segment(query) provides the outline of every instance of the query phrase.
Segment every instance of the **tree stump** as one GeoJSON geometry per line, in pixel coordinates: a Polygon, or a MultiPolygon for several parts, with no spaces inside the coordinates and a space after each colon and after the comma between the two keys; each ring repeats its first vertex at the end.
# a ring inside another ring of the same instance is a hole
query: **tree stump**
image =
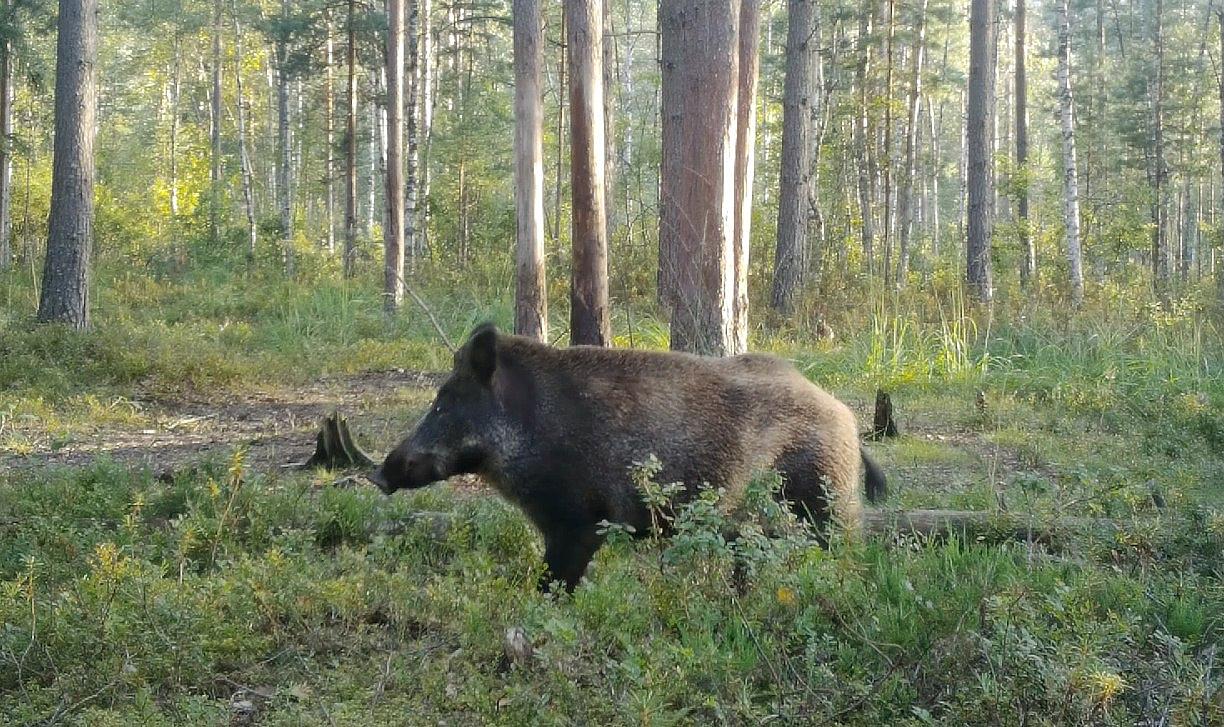
{"type": "Polygon", "coordinates": [[[899,436],[899,430],[894,419],[893,407],[889,394],[881,389],[876,392],[876,400],[872,431],[869,438],[874,441],[879,441],[886,438],[893,438],[899,436]]]}
{"type": "Polygon", "coordinates": [[[375,462],[362,450],[354,442],[346,419],[337,412],[333,412],[322,420],[316,442],[316,451],[301,467],[306,468],[349,469],[353,468],[368,469],[375,467],[375,462]]]}

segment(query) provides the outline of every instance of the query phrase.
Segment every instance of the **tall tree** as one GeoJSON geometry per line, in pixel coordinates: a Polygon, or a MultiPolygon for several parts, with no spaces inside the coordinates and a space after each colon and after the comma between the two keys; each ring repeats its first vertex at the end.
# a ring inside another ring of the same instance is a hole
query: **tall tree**
{"type": "Polygon", "coordinates": [[[604,116],[602,62],[602,0],[566,0],[568,26],[567,42],[570,71],[569,83],[571,155],[572,235],[571,320],[570,333],[571,343],[606,346],[612,342],[608,298],[607,227],[604,194],[604,116]]]}
{"type": "Polygon", "coordinates": [[[1083,294],[1082,258],[1080,239],[1080,215],[1073,97],[1070,76],[1071,53],[1070,49],[1071,37],[1068,0],[1059,0],[1057,5],[1058,21],[1058,64],[1059,106],[1064,170],[1063,177],[1065,234],[1073,305],[1079,306],[1082,302],[1083,294]]]}
{"type": "Polygon", "coordinates": [[[513,0],[513,25],[515,88],[515,195],[517,219],[516,234],[516,278],[515,333],[544,341],[547,337],[547,298],[545,271],[543,187],[543,106],[541,81],[543,61],[541,0],[513,0]]]}
{"type": "Polygon", "coordinates": [[[926,41],[926,22],[927,0],[919,0],[916,23],[916,36],[913,47],[911,65],[912,74],[909,91],[907,122],[904,146],[904,168],[899,192],[898,231],[899,253],[897,271],[897,282],[899,287],[904,287],[908,272],[910,253],[910,240],[914,223],[914,192],[920,119],[922,75],[926,41]]]}
{"type": "Polygon", "coordinates": [[[388,313],[395,313],[401,305],[404,293],[405,230],[404,185],[403,171],[405,36],[405,0],[386,0],[388,23],[385,64],[386,78],[386,148],[385,195],[386,215],[384,231],[384,304],[388,313]]]}
{"type": "Polygon", "coordinates": [[[659,7],[662,63],[662,142],[660,240],[674,269],[670,272],[671,348],[721,356],[733,350],[733,240],[735,184],[734,164],[737,133],[738,46],[739,4],[736,0],[661,0],[659,7]]]}
{"type": "Polygon", "coordinates": [[[325,195],[325,247],[329,253],[335,253],[335,210],[336,206],[334,173],[335,167],[334,150],[335,138],[334,39],[334,32],[331,9],[325,9],[325,64],[324,109],[325,163],[324,175],[325,195]]]}
{"type": "MultiPolygon", "coordinates": [[[[12,195],[12,153],[14,82],[13,43],[6,37],[0,40],[0,271],[11,267],[13,258],[12,247],[11,201],[12,195]]],[[[3,6],[6,20],[11,18],[13,0],[4,0],[3,6]]]]}
{"type": "MultiPolygon", "coordinates": [[[[1220,128],[1219,133],[1219,153],[1221,164],[1221,189],[1224,190],[1224,71],[1218,77],[1219,111],[1220,128]]],[[[1224,307],[1224,264],[1217,264],[1215,271],[1219,303],[1224,307]]],[[[1224,194],[1221,194],[1220,199],[1221,208],[1217,214],[1220,228],[1218,235],[1222,246],[1224,246],[1224,194]]],[[[1220,45],[1220,58],[1224,58],[1224,9],[1220,9],[1218,14],[1220,45]]]]}
{"type": "Polygon", "coordinates": [[[1163,298],[1167,295],[1169,278],[1169,246],[1167,236],[1166,184],[1168,171],[1165,159],[1164,121],[1165,85],[1163,0],[1155,0],[1152,19],[1153,69],[1150,92],[1151,96],[1153,144],[1151,179],[1153,190],[1153,199],[1151,207],[1152,225],[1152,256],[1153,284],[1158,294],[1163,298]]]}
{"type": "Polygon", "coordinates": [[[421,50],[419,64],[420,88],[420,124],[418,132],[421,154],[417,220],[416,225],[419,240],[416,247],[423,252],[429,245],[430,198],[432,174],[430,162],[431,157],[435,75],[434,71],[435,61],[432,14],[432,0],[419,0],[421,19],[421,50]]]}
{"type": "Polygon", "coordinates": [[[815,82],[818,47],[817,11],[815,0],[787,0],[788,27],[786,45],[786,65],[783,96],[783,125],[779,187],[777,233],[771,306],[782,313],[792,310],[805,266],[805,258],[808,247],[809,189],[813,155],[812,131],[817,99],[815,82]]]}
{"type": "Polygon", "coordinates": [[[1029,188],[1028,143],[1026,39],[1026,0],[1016,0],[1014,47],[1015,51],[1014,70],[1016,173],[1020,179],[1017,189],[1017,226],[1021,248],[1024,254],[1021,270],[1021,281],[1027,285],[1036,274],[1036,247],[1029,228],[1029,188]]]}
{"type": "Polygon", "coordinates": [[[281,0],[280,11],[280,23],[276,30],[274,49],[276,60],[277,157],[276,180],[277,203],[280,216],[280,231],[283,261],[287,273],[292,274],[294,265],[293,246],[293,163],[290,109],[289,31],[289,0],[281,0]]]}
{"type": "MultiPolygon", "coordinates": [[[[248,248],[247,252],[248,258],[253,261],[257,251],[258,236],[253,185],[254,172],[247,139],[247,112],[241,63],[234,63],[234,70],[236,97],[236,112],[242,188],[247,225],[248,248]]],[[[239,59],[243,58],[243,37],[238,12],[237,0],[231,0],[231,9],[236,55],[239,59]]]]}
{"type": "Polygon", "coordinates": [[[212,39],[212,79],[210,125],[210,174],[209,203],[210,237],[215,244],[220,238],[218,215],[221,174],[221,134],[222,112],[222,35],[223,24],[222,0],[213,0],[212,39]]]}
{"type": "Polygon", "coordinates": [[[978,301],[988,303],[993,299],[991,256],[992,219],[990,214],[992,194],[991,155],[991,103],[994,80],[993,54],[994,32],[994,0],[971,0],[969,23],[969,71],[966,116],[967,255],[966,282],[970,292],[978,301]]]}
{"type": "Polygon", "coordinates": [[[857,44],[858,61],[855,80],[858,96],[858,105],[854,128],[854,139],[860,224],[863,257],[869,274],[874,270],[874,184],[872,169],[871,149],[873,142],[870,137],[868,80],[870,69],[873,2],[864,2],[860,7],[859,26],[857,44]]]}
{"type": "Polygon", "coordinates": [[[358,208],[357,162],[358,146],[357,131],[359,98],[358,93],[357,67],[356,18],[357,0],[348,0],[346,24],[346,61],[347,71],[346,102],[346,121],[344,141],[345,155],[345,221],[343,270],[346,278],[352,275],[357,244],[358,208]]]}
{"type": "Polygon", "coordinates": [[[64,323],[80,330],[89,324],[88,294],[93,236],[94,143],[96,106],[96,71],[98,36],[98,0],[60,0],[57,27],[54,154],[47,248],[38,314],[39,321],[64,323]]]}
{"type": "Polygon", "coordinates": [[[733,234],[731,347],[727,353],[736,355],[748,350],[748,317],[749,299],[748,280],[753,196],[752,192],[755,167],[756,117],[756,96],[759,68],[760,0],[740,0],[736,134],[734,223],[733,234]]]}
{"type": "Polygon", "coordinates": [[[416,230],[417,214],[417,171],[419,158],[417,105],[418,101],[418,59],[419,0],[407,0],[406,57],[406,66],[404,82],[406,90],[406,103],[405,112],[407,129],[406,137],[405,204],[404,233],[406,258],[414,264],[419,252],[417,245],[419,238],[416,230]]]}

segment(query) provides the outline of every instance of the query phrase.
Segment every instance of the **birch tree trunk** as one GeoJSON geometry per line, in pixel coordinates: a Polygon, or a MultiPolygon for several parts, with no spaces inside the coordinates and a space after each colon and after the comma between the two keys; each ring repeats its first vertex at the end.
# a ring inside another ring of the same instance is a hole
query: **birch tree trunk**
{"type": "Polygon", "coordinates": [[[182,43],[180,31],[176,25],[172,54],[173,54],[170,87],[171,99],[169,141],[169,200],[171,216],[176,218],[179,212],[178,177],[178,151],[179,115],[181,92],[181,65],[182,43]]]}
{"type": "Polygon", "coordinates": [[[386,217],[384,229],[384,307],[389,315],[397,312],[402,302],[404,291],[404,256],[405,250],[404,213],[403,146],[403,107],[405,52],[404,43],[405,27],[404,0],[387,0],[388,31],[386,45],[386,150],[385,195],[386,217]]]}
{"type": "Polygon", "coordinates": [[[223,25],[222,0],[213,0],[212,46],[212,77],[210,131],[210,164],[209,213],[210,237],[214,244],[219,242],[220,238],[218,215],[220,201],[221,159],[222,83],[222,42],[221,37],[223,25]]]}
{"type": "Polygon", "coordinates": [[[1015,21],[1015,96],[1016,174],[1021,177],[1017,190],[1017,226],[1020,244],[1024,255],[1021,270],[1021,282],[1027,286],[1036,274],[1036,255],[1035,244],[1029,228],[1029,192],[1027,106],[1027,75],[1025,46],[1026,42],[1026,0],[1016,0],[1015,21]]]}
{"type": "Polygon", "coordinates": [[[430,166],[434,100],[435,67],[432,16],[432,0],[419,0],[421,17],[420,92],[420,109],[421,119],[419,131],[420,157],[417,227],[419,241],[418,247],[422,252],[429,247],[429,232],[430,194],[432,175],[430,166]]]}
{"type": "Polygon", "coordinates": [[[325,13],[326,36],[325,41],[325,66],[324,107],[325,142],[325,166],[324,173],[325,195],[325,246],[329,254],[335,254],[335,210],[336,206],[334,174],[335,168],[334,148],[335,144],[335,129],[334,116],[335,112],[334,65],[334,30],[330,8],[325,13]]]}
{"type": "Polygon", "coordinates": [[[1064,218],[1070,282],[1073,306],[1082,305],[1083,291],[1082,258],[1080,239],[1080,215],[1076,147],[1074,125],[1074,108],[1070,74],[1070,29],[1068,0],[1059,0],[1057,7],[1058,19],[1058,61],[1059,107],[1063,158],[1064,218]]]}
{"type": "MultiPolygon", "coordinates": [[[[290,96],[288,68],[288,40],[282,28],[278,33],[275,44],[277,78],[276,83],[277,118],[278,129],[277,138],[278,151],[277,162],[277,198],[280,220],[282,255],[286,274],[292,275],[294,267],[293,242],[292,177],[293,162],[290,111],[290,96]]],[[[282,0],[281,9],[282,22],[288,17],[289,0],[282,0]]]]}
{"type": "Polygon", "coordinates": [[[96,71],[98,39],[98,0],[60,0],[57,27],[54,152],[48,238],[38,314],[39,321],[64,323],[79,330],[89,326],[89,285],[93,236],[94,148],[96,106],[96,71]]]}
{"type": "Polygon", "coordinates": [[[515,87],[515,158],[516,256],[515,333],[542,341],[547,340],[547,297],[544,238],[543,165],[543,105],[541,80],[543,61],[541,0],[513,0],[513,27],[515,87]]]}
{"type": "Polygon", "coordinates": [[[910,240],[914,223],[913,204],[916,169],[916,158],[920,119],[921,79],[925,52],[927,0],[920,0],[916,25],[917,36],[914,43],[904,158],[904,170],[899,199],[899,257],[897,271],[897,287],[904,287],[909,267],[910,249],[910,240]]]}
{"type": "Polygon", "coordinates": [[[346,121],[344,144],[345,152],[345,219],[343,269],[345,278],[352,275],[357,243],[358,190],[357,179],[357,138],[358,106],[357,55],[355,26],[356,16],[356,0],[348,0],[346,32],[347,36],[346,59],[347,70],[346,121]]]}
{"type": "Polygon", "coordinates": [[[864,3],[861,10],[857,48],[859,60],[856,70],[856,82],[859,98],[853,138],[856,159],[858,198],[861,221],[861,237],[864,262],[869,275],[874,272],[874,244],[873,189],[869,148],[871,144],[869,122],[868,93],[867,84],[870,67],[870,38],[872,26],[872,16],[871,3],[864,3]]]}
{"type": "Polygon", "coordinates": [[[572,344],[607,346],[612,342],[608,304],[607,253],[607,225],[604,195],[605,190],[604,167],[605,141],[602,60],[602,0],[566,0],[568,27],[567,40],[570,75],[569,81],[571,157],[572,235],[571,321],[570,336],[572,344]]]}
{"type": "MultiPolygon", "coordinates": [[[[882,172],[883,176],[883,228],[884,246],[883,277],[886,284],[892,284],[893,234],[893,144],[892,139],[893,127],[892,114],[893,104],[887,101],[884,105],[883,136],[882,152],[883,158],[882,172]]],[[[886,38],[884,95],[892,94],[894,64],[895,10],[896,0],[886,0],[886,38]]]]}
{"type": "Polygon", "coordinates": [[[732,349],[733,257],[735,180],[734,167],[737,132],[738,43],[739,3],[734,0],[661,0],[660,7],[662,70],[662,137],[660,239],[676,268],[671,273],[671,349],[723,356],[732,349]]]}
{"type": "Polygon", "coordinates": [[[992,220],[990,214],[992,195],[990,120],[990,107],[994,77],[992,58],[994,14],[993,0],[971,0],[968,93],[966,103],[966,202],[967,256],[966,281],[970,294],[981,303],[990,303],[993,297],[993,287],[990,252],[991,248],[992,220]]]}
{"type": "MultiPolygon", "coordinates": [[[[12,172],[14,77],[11,40],[5,38],[0,43],[0,271],[11,268],[13,259],[11,206],[12,190],[12,172]]],[[[4,0],[5,12],[10,14],[13,0],[4,0]]]]}
{"type": "Polygon", "coordinates": [[[1163,0],[1155,0],[1155,12],[1153,17],[1154,75],[1152,90],[1154,153],[1152,176],[1153,192],[1152,215],[1153,228],[1152,237],[1152,260],[1154,288],[1162,301],[1168,296],[1169,268],[1169,247],[1167,239],[1167,229],[1166,188],[1167,172],[1164,155],[1164,124],[1163,115],[1165,75],[1164,71],[1163,0]]]}
{"type": "Polygon", "coordinates": [[[408,0],[408,11],[406,35],[406,65],[404,82],[406,89],[405,115],[407,128],[406,143],[405,197],[404,228],[405,257],[409,265],[415,265],[419,252],[417,248],[418,236],[416,230],[417,196],[417,169],[419,157],[417,113],[418,91],[417,73],[419,44],[418,40],[419,18],[419,0],[408,0]]]}
{"type": "Polygon", "coordinates": [[[749,331],[748,321],[749,297],[748,282],[755,161],[756,113],[755,105],[759,70],[760,0],[740,0],[738,52],[738,74],[736,132],[735,182],[732,276],[731,346],[727,353],[733,355],[747,352],[749,331]]]}
{"type": "MultiPolygon", "coordinates": [[[[247,114],[241,63],[234,63],[236,98],[236,113],[243,197],[247,226],[248,248],[247,253],[248,259],[253,261],[256,257],[258,236],[253,187],[253,166],[248,146],[247,131],[247,114]]],[[[236,55],[239,59],[243,58],[243,38],[238,13],[237,0],[232,0],[231,9],[236,55]]]]}
{"type": "Polygon", "coordinates": [[[785,314],[792,311],[805,265],[804,259],[808,246],[809,183],[812,165],[812,129],[816,103],[815,68],[819,49],[816,30],[817,12],[814,0],[787,0],[788,25],[786,47],[786,65],[783,96],[783,123],[778,205],[777,235],[770,307],[785,314]]]}

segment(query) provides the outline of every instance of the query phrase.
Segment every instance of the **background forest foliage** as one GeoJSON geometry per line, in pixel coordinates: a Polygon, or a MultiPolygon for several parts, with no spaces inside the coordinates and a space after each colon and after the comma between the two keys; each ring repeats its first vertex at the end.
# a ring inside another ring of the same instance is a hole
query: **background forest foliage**
{"type": "MultiPolygon", "coordinates": [[[[634,543],[616,534],[573,597],[536,594],[541,545],[523,517],[499,500],[450,485],[387,500],[368,487],[334,487],[335,473],[299,474],[256,457],[264,433],[180,463],[72,459],[81,446],[118,450],[142,432],[200,426],[238,401],[304,403],[320,387],[378,372],[447,370],[455,343],[478,321],[513,322],[515,228],[511,3],[476,0],[410,1],[416,43],[416,196],[407,280],[435,320],[413,301],[387,317],[382,301],[384,44],[388,19],[380,2],[141,0],[101,3],[92,328],[80,332],[34,324],[50,206],[56,7],[46,0],[9,0],[0,27],[15,59],[10,250],[0,269],[0,716],[14,724],[476,724],[1224,724],[1224,346],[1218,314],[1224,283],[1220,14],[1215,0],[1071,0],[1068,5],[1086,299],[1073,306],[1066,247],[1056,3],[1027,4],[1028,165],[1015,163],[1015,0],[991,8],[998,39],[991,117],[994,305],[982,308],[965,292],[967,3],[942,0],[817,3],[813,31],[818,57],[806,262],[794,311],[772,312],[788,17],[786,2],[762,2],[750,280],[752,348],[782,354],[865,416],[877,387],[893,392],[905,436],[873,447],[894,483],[888,507],[980,510],[1048,522],[1058,515],[1113,518],[1117,532],[1078,535],[1066,549],[972,539],[929,540],[908,534],[823,551],[776,508],[758,507],[750,525],[782,536],[726,542],[722,517],[708,500],[683,510],[679,537],[634,543]],[[344,276],[344,119],[349,31],[356,52],[358,233],[352,276],[344,276]],[[907,135],[914,145],[912,258],[903,280],[885,278],[885,249],[894,272],[907,135]],[[213,122],[214,34],[220,41],[220,117],[213,122]],[[241,158],[248,153],[255,245],[252,254],[241,158]],[[1035,242],[1036,276],[1025,282],[1023,231],[1035,242]],[[1154,277],[1154,241],[1163,241],[1169,279],[1154,277]],[[918,115],[910,124],[910,97],[920,44],[918,115]],[[746,586],[732,585],[732,560],[750,563],[746,586]],[[440,533],[422,512],[450,514],[456,524],[440,533]],[[521,629],[528,651],[507,648],[508,629],[521,629]],[[209,407],[189,426],[175,405],[209,407]],[[1030,197],[1029,223],[1019,221],[1020,193],[1030,197]],[[289,159],[288,192],[276,165],[289,159]]],[[[661,122],[656,5],[612,0],[604,17],[609,131],[609,284],[614,345],[666,349],[669,327],[657,301],[661,122]]],[[[544,4],[544,213],[552,339],[564,344],[571,249],[569,151],[561,3],[544,4]]],[[[432,392],[392,377],[345,400],[365,446],[384,452],[427,406],[432,392]]],[[[313,421],[285,425],[307,443],[313,421]]]]}

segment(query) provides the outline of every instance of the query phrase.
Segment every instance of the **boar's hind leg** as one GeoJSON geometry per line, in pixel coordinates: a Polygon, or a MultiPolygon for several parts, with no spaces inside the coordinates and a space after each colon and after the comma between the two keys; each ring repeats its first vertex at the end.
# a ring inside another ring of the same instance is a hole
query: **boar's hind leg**
{"type": "Polygon", "coordinates": [[[820,463],[814,452],[807,450],[784,453],[775,464],[775,468],[783,478],[782,498],[798,516],[806,520],[816,528],[819,542],[823,545],[827,545],[827,531],[830,519],[829,504],[829,488],[820,463]]]}
{"type": "Polygon", "coordinates": [[[553,581],[562,581],[567,591],[572,592],[584,574],[594,554],[603,542],[603,536],[599,534],[597,525],[559,529],[545,533],[545,561],[548,569],[540,581],[540,588],[545,591],[549,590],[553,581]]]}

